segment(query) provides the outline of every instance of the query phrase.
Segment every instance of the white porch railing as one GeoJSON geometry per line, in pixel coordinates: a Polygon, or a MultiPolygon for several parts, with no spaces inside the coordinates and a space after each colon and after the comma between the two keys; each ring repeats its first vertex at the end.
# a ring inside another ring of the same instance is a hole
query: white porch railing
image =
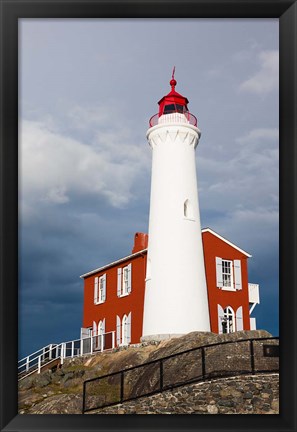
{"type": "Polygon", "coordinates": [[[58,359],[62,365],[65,358],[71,358],[91,354],[95,352],[101,352],[108,349],[113,349],[115,346],[115,332],[113,331],[99,335],[91,336],[57,344],[50,344],[31,354],[18,361],[18,373],[19,379],[22,379],[30,374],[34,372],[40,373],[42,368],[58,359]]]}

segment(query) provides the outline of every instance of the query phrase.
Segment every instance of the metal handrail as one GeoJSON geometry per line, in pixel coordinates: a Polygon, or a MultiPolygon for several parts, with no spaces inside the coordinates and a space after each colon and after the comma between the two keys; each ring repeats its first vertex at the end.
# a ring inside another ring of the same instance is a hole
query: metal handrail
{"type": "Polygon", "coordinates": [[[56,359],[60,359],[62,365],[65,358],[71,358],[87,354],[91,354],[95,351],[94,346],[94,340],[101,336],[100,347],[100,352],[104,351],[103,344],[105,336],[111,334],[112,336],[112,350],[115,346],[115,331],[111,331],[100,335],[93,335],[74,340],[70,340],[66,342],[62,342],[58,344],[50,344],[38,350],[18,361],[18,373],[23,378],[27,375],[37,370],[39,374],[42,367],[46,366],[49,363],[56,359]],[[86,348],[84,345],[86,340],[90,340],[90,347],[86,348]],[[79,343],[79,347],[75,347],[75,343],[79,343]]]}
{"type": "MultiPolygon", "coordinates": [[[[119,371],[97,377],[84,381],[83,386],[83,406],[82,413],[93,410],[103,408],[139,398],[162,392],[164,390],[163,381],[163,369],[164,361],[176,357],[195,351],[201,351],[202,367],[202,381],[207,379],[206,375],[205,352],[207,348],[230,344],[249,342],[250,346],[250,351],[251,371],[244,371],[244,373],[248,373],[255,374],[254,350],[253,342],[271,340],[279,341],[279,337],[270,337],[262,338],[252,338],[233,341],[227,341],[210,344],[205,345],[188,349],[181,352],[162,357],[142,364],[123,369],[119,371]],[[124,379],[124,373],[158,363],[160,363],[160,389],[134,397],[124,399],[123,395],[124,379]],[[117,375],[121,375],[120,386],[120,400],[118,401],[94,408],[86,409],[86,387],[90,382],[99,381],[117,375]]],[[[201,378],[195,378],[190,380],[185,380],[177,384],[173,384],[165,387],[166,390],[193,382],[201,381],[201,378]]],[[[265,372],[274,372],[279,369],[265,370],[257,370],[258,373],[265,372]]],[[[220,377],[231,376],[230,374],[221,374],[220,377]]],[[[235,375],[239,375],[241,371],[237,371],[235,375]]]]}

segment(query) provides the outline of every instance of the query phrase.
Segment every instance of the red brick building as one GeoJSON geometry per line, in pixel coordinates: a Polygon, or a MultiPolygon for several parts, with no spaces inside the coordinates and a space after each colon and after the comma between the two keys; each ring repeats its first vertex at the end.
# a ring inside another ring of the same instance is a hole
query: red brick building
{"type": "MultiPolygon", "coordinates": [[[[98,347],[116,345],[123,345],[139,343],[142,335],[148,236],[149,235],[136,232],[132,254],[102,267],[91,271],[81,276],[84,280],[84,299],[82,336],[93,335],[104,335],[98,341],[98,347]]],[[[256,329],[255,319],[250,316],[253,309],[259,302],[259,285],[248,283],[248,259],[252,256],[210,229],[202,229],[202,235],[205,267],[211,328],[212,333],[227,333],[242,330],[256,329]]]]}

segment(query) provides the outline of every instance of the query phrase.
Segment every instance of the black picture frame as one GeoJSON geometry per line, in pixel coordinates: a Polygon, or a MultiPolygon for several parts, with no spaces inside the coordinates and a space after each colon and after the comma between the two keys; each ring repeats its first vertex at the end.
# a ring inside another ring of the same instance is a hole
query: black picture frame
{"type": "Polygon", "coordinates": [[[91,430],[110,431],[191,431],[216,431],[227,429],[241,431],[296,431],[296,331],[297,327],[296,318],[296,246],[297,192],[296,188],[297,140],[297,5],[295,0],[236,0],[134,1],[66,0],[54,1],[0,0],[1,12],[1,134],[0,158],[1,168],[1,206],[0,210],[1,248],[0,274],[1,280],[1,296],[0,300],[1,332],[0,423],[1,431],[45,431],[58,430],[87,431],[91,430]],[[99,416],[65,415],[18,415],[17,400],[17,349],[18,327],[18,18],[93,18],[105,18],[279,18],[280,32],[280,217],[280,312],[281,321],[280,334],[281,359],[280,415],[213,415],[129,416],[113,415],[99,416]]]}

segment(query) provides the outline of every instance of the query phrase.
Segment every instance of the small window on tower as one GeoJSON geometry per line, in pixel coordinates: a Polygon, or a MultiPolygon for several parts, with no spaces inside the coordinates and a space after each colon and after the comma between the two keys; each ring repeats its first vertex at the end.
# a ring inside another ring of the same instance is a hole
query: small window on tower
{"type": "Polygon", "coordinates": [[[184,217],[187,219],[194,220],[193,217],[193,212],[191,203],[188,198],[184,203],[184,217]]]}

